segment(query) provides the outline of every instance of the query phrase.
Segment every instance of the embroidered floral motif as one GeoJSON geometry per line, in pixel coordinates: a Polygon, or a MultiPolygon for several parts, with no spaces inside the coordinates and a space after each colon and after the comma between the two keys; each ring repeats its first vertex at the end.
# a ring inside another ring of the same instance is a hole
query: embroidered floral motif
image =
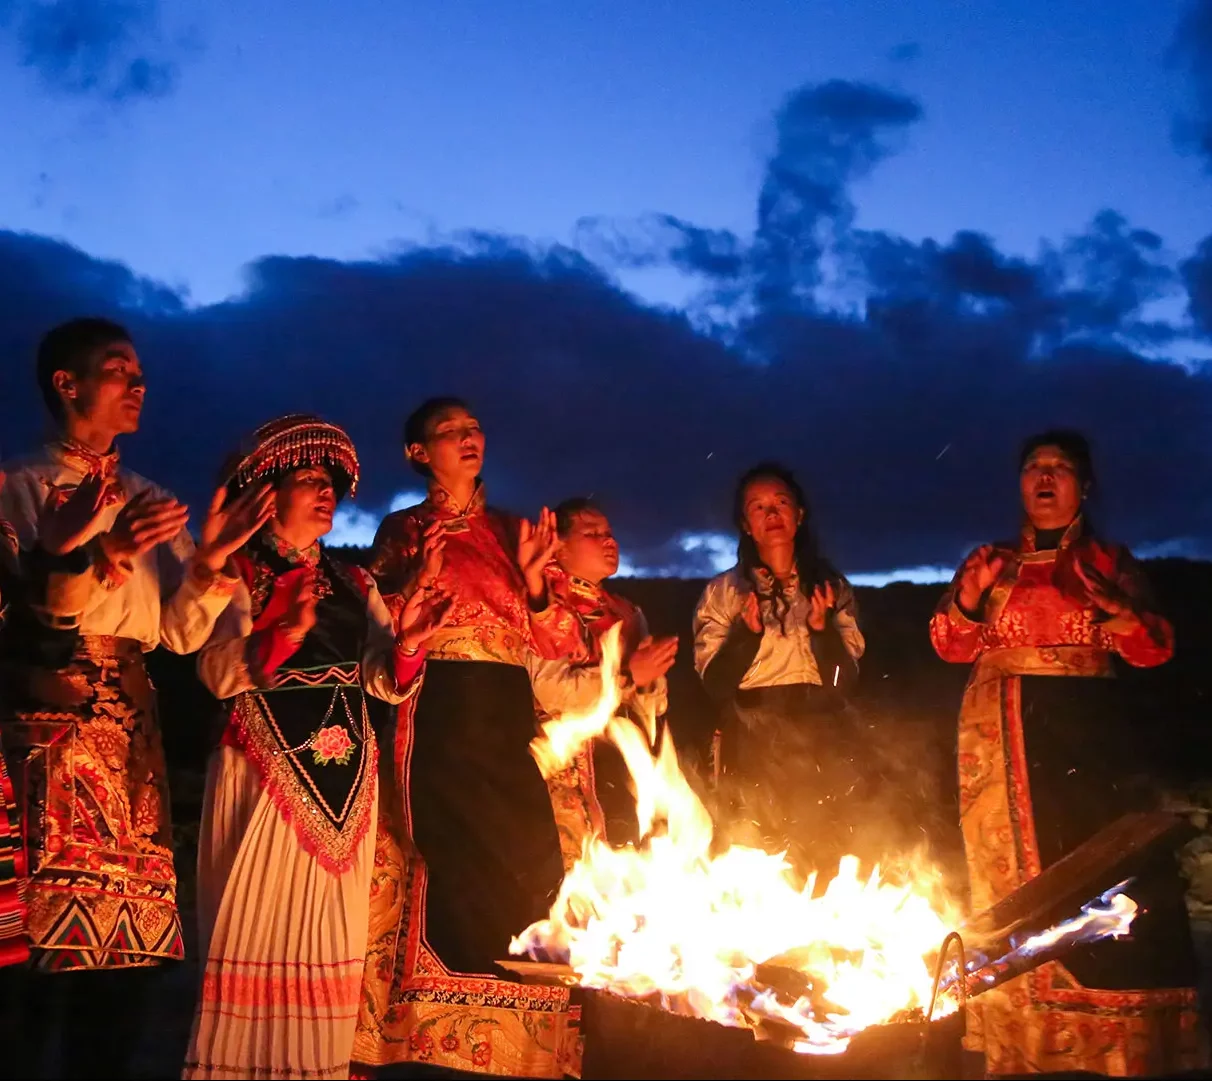
{"type": "Polygon", "coordinates": [[[311,745],[314,760],[317,765],[326,765],[334,762],[339,765],[346,765],[351,759],[355,746],[344,726],[339,723],[318,730],[312,738],[311,745]]]}

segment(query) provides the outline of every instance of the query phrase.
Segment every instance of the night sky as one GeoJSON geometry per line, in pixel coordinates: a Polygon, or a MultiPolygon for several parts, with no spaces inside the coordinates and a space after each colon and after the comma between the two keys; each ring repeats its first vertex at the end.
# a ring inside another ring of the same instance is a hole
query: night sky
{"type": "Polygon", "coordinates": [[[526,514],[570,494],[596,493],[615,521],[630,567],[645,572],[706,573],[727,558],[732,481],[753,460],[777,456],[801,474],[829,555],[854,576],[952,565],[971,544],[1013,532],[1018,522],[1014,449],[1022,436],[1053,422],[1083,427],[1096,444],[1099,527],[1143,554],[1212,555],[1212,0],[1021,0],[1013,4],[855,0],[576,0],[251,1],[219,5],[202,0],[0,0],[0,451],[15,454],[44,434],[31,357],[39,334],[60,317],[104,312],[130,325],[150,379],[143,431],[124,446],[126,461],[196,503],[241,433],[281,411],[313,410],[349,427],[363,456],[364,488],[335,539],[365,540],[384,510],[417,489],[398,446],[402,416],[425,395],[453,392],[469,398],[486,426],[491,501],[526,514]]]}

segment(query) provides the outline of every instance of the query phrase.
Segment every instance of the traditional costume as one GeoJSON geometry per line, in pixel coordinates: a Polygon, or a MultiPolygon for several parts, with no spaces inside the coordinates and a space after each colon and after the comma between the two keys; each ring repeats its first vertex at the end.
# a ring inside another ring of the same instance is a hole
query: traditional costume
{"type": "MultiPolygon", "coordinates": [[[[577,655],[553,660],[537,659],[529,666],[541,723],[550,716],[591,708],[601,694],[602,637],[621,622],[621,653],[626,658],[649,633],[644,612],[625,597],[609,592],[604,586],[571,575],[553,561],[545,571],[551,601],[575,613],[581,634],[581,647],[577,655]]],[[[555,816],[566,871],[581,857],[585,840],[594,835],[606,837],[616,844],[637,840],[633,799],[628,788],[626,767],[615,747],[599,741],[592,748],[581,752],[569,767],[547,780],[555,816]]],[[[636,687],[624,670],[620,672],[624,708],[637,720],[660,717],[667,709],[667,680],[662,676],[650,686],[636,687]]]]}
{"type": "MultiPolygon", "coordinates": [[[[38,967],[48,971],[144,966],[183,956],[172,849],[166,773],[153,689],[144,665],[143,655],[161,645],[179,654],[194,652],[205,642],[237,584],[236,579],[210,573],[194,556],[193,540],[184,529],[173,539],[122,565],[110,563],[94,540],[86,546],[92,560],[91,581],[73,654],[61,665],[18,662],[6,679],[3,733],[24,818],[30,877],[28,931],[38,967]]],[[[12,523],[24,553],[35,550],[37,522],[47,499],[62,497],[95,471],[113,482],[95,533],[108,531],[125,502],[149,488],[160,498],[168,494],[118,464],[117,451],[101,454],[64,439],[7,468],[7,481],[0,495],[0,514],[12,523]]]]}
{"type": "MultiPolygon", "coordinates": [[[[1161,665],[1173,654],[1170,624],[1151,608],[1142,574],[1128,551],[1088,535],[1080,517],[1067,529],[1043,533],[1027,525],[1018,541],[983,547],[978,555],[1006,560],[979,612],[965,612],[958,604],[959,574],[932,617],[931,638],[940,657],[955,663],[975,662],[960,711],[958,751],[961,818],[974,910],[984,910],[1021,886],[1122,813],[1148,804],[1149,794],[1133,781],[1144,769],[1147,740],[1136,738],[1139,725],[1114,679],[1113,656],[1139,667],[1161,665]],[[1129,633],[1117,633],[1090,600],[1074,566],[1089,568],[1131,597],[1141,622],[1129,633]]],[[[984,1051],[989,1074],[1082,1071],[1118,1076],[1155,1075],[1199,1067],[1207,1061],[1194,987],[1196,974],[1181,881],[1171,852],[1140,867],[1129,894],[1142,905],[1128,940],[1085,947],[982,996],[969,1005],[969,1048],[984,1051]]]]}
{"type": "Polygon", "coordinates": [[[424,530],[440,521],[446,541],[438,585],[454,599],[449,622],[430,639],[424,688],[397,715],[391,756],[386,755],[383,801],[375,862],[367,978],[354,1058],[371,1066],[413,1061],[466,1070],[532,1077],[558,1077],[575,1066],[578,1053],[567,988],[524,985],[502,979],[493,961],[506,957],[511,938],[548,912],[563,873],[560,846],[547,788],[528,750],[536,725],[527,661],[535,652],[554,658],[579,649],[578,621],[561,605],[534,612],[515,558],[518,521],[486,506],[481,486],[467,507],[456,507],[449,493],[434,483],[425,503],[385,518],[376,539],[371,567],[390,605],[400,606],[417,570],[424,530]]]}
{"type": "Polygon", "coordinates": [[[116,451],[101,455],[66,438],[7,466],[0,512],[15,528],[30,596],[11,616],[33,610],[35,621],[65,634],[26,634],[14,625],[4,639],[0,727],[22,823],[28,873],[27,930],[35,968],[8,991],[16,997],[6,1012],[22,1032],[12,1051],[12,1068],[23,1075],[80,1076],[98,1068],[124,1072],[146,1029],[145,999],[152,994],[160,962],[179,960],[183,954],[169,816],[170,807],[155,696],[143,656],[160,645],[185,654],[202,646],[236,586],[236,579],[211,573],[194,555],[194,543],[184,528],[171,540],[119,565],[108,561],[96,538],[110,529],[123,506],[140,493],[168,494],[120,465],[116,451]],[[109,482],[107,503],[94,523],[93,534],[67,561],[81,561],[85,569],[70,577],[73,604],[49,593],[38,612],[39,580],[49,559],[38,545],[38,522],[49,500],[63,500],[91,473],[109,482]]]}
{"type": "MultiPolygon", "coordinates": [[[[280,540],[270,523],[235,556],[242,583],[198,660],[201,682],[224,703],[227,720],[220,746],[209,763],[198,852],[199,914],[204,971],[184,1078],[347,1078],[365,959],[377,799],[377,747],[363,693],[397,705],[415,693],[421,678],[421,654],[409,658],[395,648],[392,620],[369,573],[335,560],[316,545],[302,552],[280,540]],[[290,588],[303,573],[315,575],[316,623],[299,645],[289,640],[283,621],[290,588]]],[[[259,428],[254,446],[233,470],[229,486],[233,495],[252,483],[274,482],[303,465],[329,469],[338,498],[355,488],[359,469],[353,446],[343,430],[306,416],[289,416],[259,428]]]]}
{"type": "Polygon", "coordinates": [[[843,577],[835,581],[835,604],[822,631],[813,631],[808,624],[810,601],[801,589],[797,571],[778,584],[765,568],[754,567],[752,584],[739,565],[710,580],[702,594],[694,616],[695,665],[709,695],[720,709],[720,729],[715,751],[718,790],[733,841],[761,845],[774,852],[790,845],[793,863],[804,873],[816,868],[829,871],[839,856],[854,848],[852,829],[865,801],[863,733],[846,701],[865,647],[853,589],[843,577]],[[741,618],[749,594],[757,591],[763,630],[753,633],[741,618]]]}

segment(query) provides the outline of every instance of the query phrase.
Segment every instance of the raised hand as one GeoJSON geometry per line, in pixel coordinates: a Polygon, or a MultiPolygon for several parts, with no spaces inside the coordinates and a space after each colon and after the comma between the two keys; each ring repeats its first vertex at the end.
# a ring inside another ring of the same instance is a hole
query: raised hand
{"type": "Polygon", "coordinates": [[[52,496],[44,505],[37,523],[38,544],[46,552],[53,555],[63,555],[78,548],[96,532],[97,521],[106,507],[106,497],[112,485],[97,471],[87,475],[63,501],[52,496]]]}
{"type": "Polygon", "coordinates": [[[408,654],[414,654],[437,630],[448,622],[454,599],[437,588],[415,590],[402,609],[399,620],[399,628],[396,638],[396,646],[408,654]]]}
{"type": "Polygon", "coordinates": [[[536,600],[546,595],[546,587],[543,571],[553,556],[558,543],[555,514],[545,506],[541,511],[536,525],[525,519],[520,523],[517,547],[517,561],[525,579],[531,598],[536,600]]]}
{"type": "Polygon", "coordinates": [[[309,572],[298,576],[287,588],[287,607],[282,619],[282,626],[289,640],[296,645],[300,644],[315,625],[317,598],[314,591],[314,572],[309,572]]]}
{"type": "Polygon", "coordinates": [[[828,612],[835,607],[835,595],[833,586],[831,582],[826,582],[824,586],[816,586],[809,600],[808,624],[810,629],[817,632],[823,632],[826,627],[828,612]]]}
{"type": "Polygon", "coordinates": [[[1073,563],[1074,572],[1083,585],[1091,603],[1113,620],[1135,623],[1139,621],[1139,616],[1130,598],[1110,580],[1093,567],[1084,567],[1080,561],[1075,559],[1073,563]]]}
{"type": "Polygon", "coordinates": [[[763,624],[759,598],[755,592],[749,592],[742,607],[741,618],[746,627],[753,633],[758,634],[763,633],[763,624]]]}
{"type": "Polygon", "coordinates": [[[420,551],[420,562],[415,585],[421,589],[430,589],[436,585],[442,568],[446,538],[444,525],[440,520],[432,523],[423,533],[420,551]]]}
{"type": "Polygon", "coordinates": [[[250,487],[228,503],[226,487],[221,486],[214,494],[201,533],[197,556],[212,572],[217,573],[223,569],[229,557],[242,547],[264,524],[275,511],[275,494],[269,483],[250,487]]]}
{"type": "Polygon", "coordinates": [[[159,544],[171,540],[188,523],[189,509],[172,497],[156,497],[150,489],[144,489],[128,501],[119,512],[109,531],[100,537],[100,544],[106,556],[114,563],[126,563],[140,556],[159,544]]]}
{"type": "Polygon", "coordinates": [[[678,638],[674,636],[654,639],[650,636],[642,640],[631,654],[628,663],[628,671],[634,684],[639,687],[649,686],[666,673],[675,661],[679,643],[678,638]]]}
{"type": "Polygon", "coordinates": [[[969,612],[977,611],[986,592],[999,577],[1006,563],[1005,557],[989,552],[977,551],[970,556],[960,574],[957,598],[961,608],[969,612]]]}

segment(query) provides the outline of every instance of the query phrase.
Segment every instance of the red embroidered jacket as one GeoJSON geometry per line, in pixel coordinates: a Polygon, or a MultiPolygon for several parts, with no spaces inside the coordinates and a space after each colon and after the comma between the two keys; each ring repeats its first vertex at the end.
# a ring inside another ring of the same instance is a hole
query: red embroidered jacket
{"type": "Polygon", "coordinates": [[[974,619],[960,609],[956,600],[962,566],[936,610],[930,628],[932,642],[941,659],[959,663],[973,662],[981,653],[1002,647],[1084,645],[1116,653],[1134,667],[1153,667],[1167,662],[1174,652],[1172,625],[1153,609],[1148,587],[1139,566],[1127,548],[1082,535],[1079,518],[1063,536],[1056,550],[1036,552],[1033,529],[1026,527],[1018,542],[986,545],[977,550],[985,559],[994,554],[1005,559],[1005,565],[982,605],[981,619],[974,619]],[[1075,564],[1098,572],[1131,599],[1141,622],[1127,633],[1118,633],[1088,596],[1086,588],[1074,568],[1075,564]]]}

